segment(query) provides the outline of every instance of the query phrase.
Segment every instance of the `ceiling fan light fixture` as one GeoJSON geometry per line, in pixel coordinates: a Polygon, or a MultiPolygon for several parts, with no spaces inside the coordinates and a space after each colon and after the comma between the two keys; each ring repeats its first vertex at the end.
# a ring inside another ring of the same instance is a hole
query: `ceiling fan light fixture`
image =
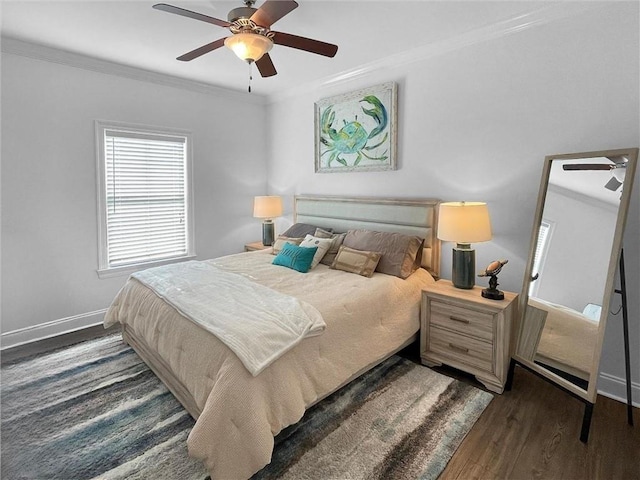
{"type": "Polygon", "coordinates": [[[269,37],[254,33],[246,32],[244,33],[238,33],[226,38],[224,42],[225,46],[232,50],[240,59],[250,62],[258,61],[264,54],[270,51],[273,46],[273,42],[269,37]]]}
{"type": "Polygon", "coordinates": [[[618,182],[623,183],[624,183],[625,175],[626,173],[625,164],[621,164],[623,165],[615,166],[612,170],[612,175],[618,182]]]}

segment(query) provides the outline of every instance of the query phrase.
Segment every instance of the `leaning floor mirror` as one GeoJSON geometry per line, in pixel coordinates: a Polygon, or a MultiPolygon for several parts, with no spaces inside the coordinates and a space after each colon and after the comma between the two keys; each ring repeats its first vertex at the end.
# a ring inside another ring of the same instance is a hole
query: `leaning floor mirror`
{"type": "Polygon", "coordinates": [[[626,294],[620,285],[624,285],[624,270],[621,258],[623,233],[632,191],[632,184],[638,156],[638,148],[546,156],[544,164],[529,254],[520,301],[520,313],[513,357],[507,387],[511,384],[516,363],[556,384],[585,403],[581,440],[587,442],[593,408],[597,395],[597,380],[604,334],[613,293],[621,294],[625,306],[624,319],[626,323],[626,294]],[[620,266],[621,274],[615,275],[620,266]]]}

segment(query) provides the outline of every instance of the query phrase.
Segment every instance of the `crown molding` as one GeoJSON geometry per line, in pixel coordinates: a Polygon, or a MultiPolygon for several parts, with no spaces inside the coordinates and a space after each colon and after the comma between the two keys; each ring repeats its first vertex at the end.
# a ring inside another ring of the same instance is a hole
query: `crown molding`
{"type": "Polygon", "coordinates": [[[314,94],[320,89],[346,83],[373,73],[388,70],[418,62],[453,51],[492,40],[508,36],[519,32],[567,18],[577,16],[589,11],[607,6],[601,2],[585,2],[561,1],[542,7],[535,11],[495,23],[457,36],[407,50],[391,56],[385,57],[343,72],[292,88],[285,92],[274,94],[268,96],[268,103],[276,103],[287,98],[307,94],[314,94]]]}
{"type": "Polygon", "coordinates": [[[27,42],[11,37],[2,36],[0,40],[0,50],[4,53],[35,59],[109,75],[113,75],[126,78],[190,91],[224,98],[247,103],[263,105],[266,103],[266,96],[244,93],[200,82],[129,66],[63,50],[50,47],[40,44],[27,42]]]}
{"type": "Polygon", "coordinates": [[[319,89],[343,84],[377,72],[388,70],[418,62],[456,50],[506,36],[559,20],[579,15],[588,11],[605,7],[608,3],[587,1],[583,2],[560,1],[531,12],[453,37],[418,47],[359,66],[328,77],[322,78],[275,94],[265,95],[249,94],[205,83],[125,65],[43,45],[4,36],[0,37],[0,51],[6,53],[83,69],[195,92],[253,104],[263,105],[278,102],[287,98],[316,93],[319,89]]]}

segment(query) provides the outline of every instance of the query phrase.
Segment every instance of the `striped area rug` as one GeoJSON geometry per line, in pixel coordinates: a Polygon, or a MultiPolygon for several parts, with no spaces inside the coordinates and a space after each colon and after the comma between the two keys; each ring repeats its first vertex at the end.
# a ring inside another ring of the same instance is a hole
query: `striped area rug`
{"type": "MultiPolygon", "coordinates": [[[[132,350],[122,343],[120,335],[111,335],[2,366],[1,403],[1,453],[2,477],[13,480],[140,479],[204,480],[207,474],[200,462],[187,457],[186,439],[194,421],[132,350]]],[[[320,479],[371,478],[390,479],[437,478],[466,434],[491,400],[492,395],[442,375],[398,356],[394,356],[308,411],[302,421],[278,434],[271,464],[255,475],[255,479],[320,479]]]]}

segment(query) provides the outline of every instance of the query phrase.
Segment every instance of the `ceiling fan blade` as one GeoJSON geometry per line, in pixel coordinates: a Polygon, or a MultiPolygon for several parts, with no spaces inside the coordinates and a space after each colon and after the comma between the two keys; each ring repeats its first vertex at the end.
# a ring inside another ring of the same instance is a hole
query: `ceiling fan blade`
{"type": "Polygon", "coordinates": [[[181,56],[176,58],[177,60],[184,61],[190,61],[223,46],[226,37],[225,37],[200,47],[181,56]]]}
{"type": "Polygon", "coordinates": [[[607,164],[563,164],[563,170],[567,171],[586,170],[611,170],[613,167],[613,165],[607,164]]]}
{"type": "Polygon", "coordinates": [[[611,179],[605,184],[605,188],[606,188],[612,191],[615,191],[623,184],[617,180],[615,177],[611,177],[611,179]]]}
{"type": "Polygon", "coordinates": [[[292,48],[298,49],[329,57],[334,57],[338,50],[338,46],[320,41],[281,32],[273,32],[274,36],[273,39],[274,43],[292,48]]]}
{"type": "Polygon", "coordinates": [[[258,25],[266,28],[270,28],[270,26],[299,6],[295,0],[266,0],[258,10],[249,18],[258,25]]]}
{"type": "Polygon", "coordinates": [[[171,13],[198,20],[219,26],[224,27],[229,27],[230,23],[226,21],[195,12],[178,7],[162,3],[153,5],[153,8],[159,10],[171,13]]]}
{"type": "Polygon", "coordinates": [[[273,76],[277,74],[275,67],[268,53],[265,53],[259,60],[255,62],[256,65],[262,77],[268,77],[273,76]]]}

